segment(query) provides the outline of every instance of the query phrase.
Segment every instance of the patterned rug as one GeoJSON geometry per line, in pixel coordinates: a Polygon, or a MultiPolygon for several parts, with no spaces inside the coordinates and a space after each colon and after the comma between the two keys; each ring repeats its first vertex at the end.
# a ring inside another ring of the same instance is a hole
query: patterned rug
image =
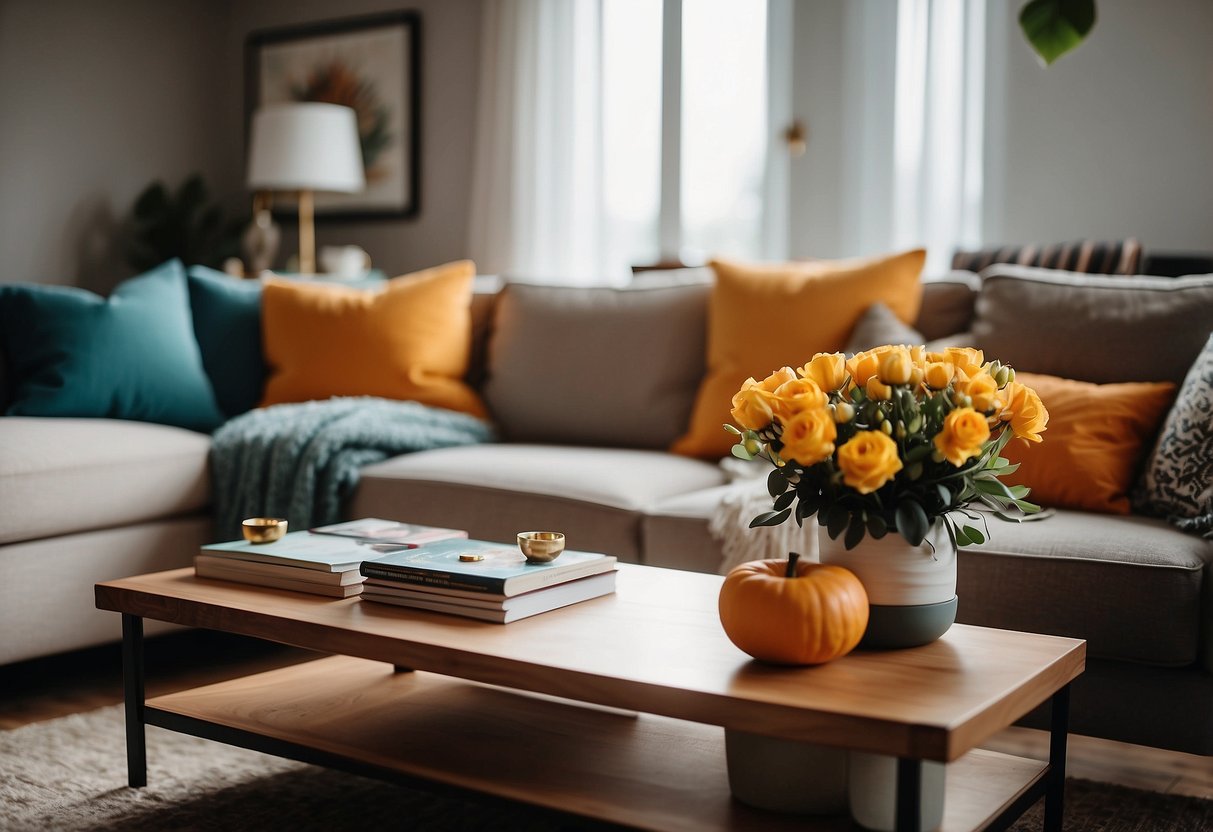
{"type": "MultiPolygon", "coordinates": [[[[123,713],[118,705],[0,733],[0,830],[20,832],[51,829],[64,831],[115,829],[157,832],[168,830],[235,831],[283,828],[295,832],[379,828],[435,831],[500,829],[544,832],[577,827],[522,807],[459,800],[300,764],[151,727],[147,729],[150,786],[142,790],[126,788],[123,713]]],[[[1213,801],[1164,795],[1084,781],[1069,781],[1066,832],[1191,832],[1213,829],[1213,801]]],[[[1013,827],[1016,832],[1041,829],[1038,807],[1013,827]]]]}

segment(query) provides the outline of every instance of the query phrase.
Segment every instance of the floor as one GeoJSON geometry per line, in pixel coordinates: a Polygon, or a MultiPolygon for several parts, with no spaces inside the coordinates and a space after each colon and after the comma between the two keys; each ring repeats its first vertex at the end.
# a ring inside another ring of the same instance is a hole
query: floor
{"type": "MultiPolygon", "coordinates": [[[[53,657],[0,667],[0,731],[122,702],[120,654],[117,644],[53,657]]],[[[297,663],[317,656],[307,651],[216,632],[188,631],[150,639],[146,642],[147,692],[148,697],[297,663]]],[[[1069,742],[1068,772],[1071,776],[1119,784],[1135,788],[1213,799],[1213,757],[1204,757],[1074,735],[1069,742]]],[[[1010,728],[985,744],[990,749],[1047,760],[1048,740],[1046,732],[1023,728],[1010,728]]]]}

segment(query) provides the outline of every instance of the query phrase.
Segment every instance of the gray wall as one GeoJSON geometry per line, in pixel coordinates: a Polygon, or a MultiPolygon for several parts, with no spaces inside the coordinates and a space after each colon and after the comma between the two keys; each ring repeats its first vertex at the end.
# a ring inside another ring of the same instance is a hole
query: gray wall
{"type": "Polygon", "coordinates": [[[1012,19],[1019,4],[1000,0],[990,11],[1002,8],[1002,31],[991,29],[991,49],[1005,49],[1005,79],[990,78],[987,103],[994,121],[987,119],[987,147],[1001,138],[1002,164],[996,156],[987,168],[986,238],[993,242],[1136,236],[1147,248],[1213,250],[1213,38],[1213,3],[1208,0],[1098,0],[1098,21],[1087,43],[1045,70],[1035,62],[1012,19]]]}
{"type": "MultiPolygon", "coordinates": [[[[230,70],[226,94],[221,103],[221,119],[228,142],[221,177],[228,190],[240,191],[243,175],[243,47],[246,36],[255,30],[406,8],[418,11],[422,20],[422,162],[420,211],[415,219],[359,222],[320,219],[317,226],[317,247],[332,244],[358,244],[370,254],[375,265],[394,275],[466,257],[471,184],[481,10],[481,0],[394,0],[348,0],[339,4],[320,0],[248,0],[234,4],[222,54],[230,70]]],[[[283,252],[296,251],[296,232],[289,218],[283,220],[283,252]]]]}
{"type": "MultiPolygon", "coordinates": [[[[122,224],[136,195],[155,178],[174,184],[199,171],[231,211],[247,212],[249,199],[244,187],[243,43],[252,30],[403,8],[417,9],[422,18],[422,162],[420,214],[413,220],[319,221],[317,244],[360,244],[378,265],[392,275],[466,256],[481,0],[419,0],[409,3],[355,0],[338,4],[316,0],[0,0],[0,249],[4,263],[0,280],[72,283],[105,292],[130,272],[121,249],[122,224]]],[[[292,220],[285,218],[281,260],[296,249],[292,220]]]]}
{"type": "Polygon", "coordinates": [[[221,92],[221,62],[215,51],[222,41],[226,2],[183,0],[166,3],[153,0],[0,0],[0,253],[3,259],[0,280],[74,283],[105,291],[128,273],[118,242],[118,227],[138,192],[157,177],[176,183],[193,171],[213,172],[219,166],[219,143],[214,127],[212,103],[221,92]]]}
{"type": "MultiPolygon", "coordinates": [[[[1045,70],[1035,61],[1016,22],[1020,0],[990,0],[988,7],[984,239],[989,243],[1046,242],[1088,237],[1108,239],[1135,236],[1150,250],[1213,250],[1213,49],[1213,3],[1208,0],[1097,0],[1099,19],[1087,43],[1045,70]]],[[[811,138],[806,155],[792,162],[791,257],[872,254],[873,240],[886,240],[891,167],[891,135],[893,29],[885,25],[896,17],[896,4],[882,0],[815,0],[796,4],[795,112],[809,123],[811,138]]]]}

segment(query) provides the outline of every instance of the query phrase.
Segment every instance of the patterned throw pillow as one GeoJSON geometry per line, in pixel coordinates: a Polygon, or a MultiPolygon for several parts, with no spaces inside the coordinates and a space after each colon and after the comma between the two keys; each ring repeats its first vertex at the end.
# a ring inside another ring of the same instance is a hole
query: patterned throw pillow
{"type": "Polygon", "coordinates": [[[1188,373],[1173,407],[1164,424],[1156,449],[1142,477],[1138,508],[1144,512],[1168,517],[1180,529],[1213,540],[1213,336],[1210,337],[1188,373]]]}
{"type": "Polygon", "coordinates": [[[975,251],[957,251],[953,256],[952,269],[979,272],[993,264],[1015,264],[1093,274],[1135,275],[1138,271],[1142,255],[1142,247],[1136,239],[1130,238],[1122,241],[1106,242],[1087,240],[1041,245],[996,246],[975,251]]]}

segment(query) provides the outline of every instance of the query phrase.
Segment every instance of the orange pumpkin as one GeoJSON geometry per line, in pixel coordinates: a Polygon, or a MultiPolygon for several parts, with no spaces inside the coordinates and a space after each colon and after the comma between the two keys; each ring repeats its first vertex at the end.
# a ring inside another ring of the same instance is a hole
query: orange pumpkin
{"type": "Polygon", "coordinates": [[[868,624],[869,606],[866,593],[859,579],[850,571],[839,566],[800,562],[794,553],[791,558],[753,561],[734,568],[726,577],[719,596],[719,614],[726,634],[737,647],[755,658],[772,663],[797,665],[820,664],[848,654],[859,642],[868,624]]]}

